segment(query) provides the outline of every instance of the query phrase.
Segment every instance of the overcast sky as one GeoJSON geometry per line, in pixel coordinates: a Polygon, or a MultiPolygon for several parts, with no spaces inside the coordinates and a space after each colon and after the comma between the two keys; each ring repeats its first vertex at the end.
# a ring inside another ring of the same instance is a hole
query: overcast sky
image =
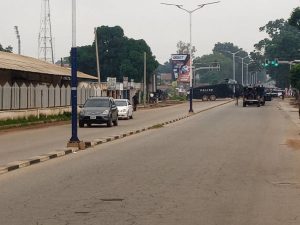
{"type": "MultiPolygon", "coordinates": [[[[193,9],[200,4],[210,2],[201,0],[116,0],[112,1],[96,0],[77,0],[77,46],[90,45],[93,40],[93,33],[94,27],[103,25],[110,26],[120,25],[128,38],[143,39],[148,43],[159,62],[163,63],[169,59],[171,54],[176,52],[176,45],[178,41],[189,42],[189,18],[187,13],[173,6],[160,5],[161,2],[181,4],[188,9],[193,9]]],[[[249,52],[253,50],[253,45],[266,36],[257,29],[269,21],[281,18],[287,19],[295,7],[300,6],[300,0],[223,0],[218,4],[206,6],[193,14],[193,26],[192,33],[193,45],[197,48],[196,56],[210,53],[216,42],[231,42],[249,52]]],[[[42,0],[0,0],[0,42],[4,47],[11,45],[17,54],[17,41],[14,29],[15,24],[19,27],[22,45],[22,55],[37,57],[38,47],[38,36],[40,25],[41,6],[42,0]]],[[[71,13],[72,0],[50,0],[52,31],[55,43],[55,56],[56,60],[68,55],[71,47],[72,34],[71,27],[72,18],[71,13]]]]}

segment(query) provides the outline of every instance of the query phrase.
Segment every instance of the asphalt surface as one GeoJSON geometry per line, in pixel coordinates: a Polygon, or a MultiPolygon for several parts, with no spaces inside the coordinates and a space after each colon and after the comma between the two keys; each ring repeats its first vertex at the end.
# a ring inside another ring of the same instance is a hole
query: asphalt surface
{"type": "MultiPolygon", "coordinates": [[[[26,160],[32,157],[51,152],[65,148],[71,136],[71,126],[69,125],[52,126],[35,129],[31,129],[0,134],[0,167],[14,161],[26,160]]],[[[78,128],[78,137],[83,141],[90,141],[101,138],[120,134],[130,130],[134,130],[153,125],[188,114],[188,103],[167,107],[146,110],[142,110],[134,112],[134,119],[130,120],[119,120],[119,126],[115,127],[107,128],[105,124],[101,125],[96,125],[92,127],[78,128]]],[[[195,101],[193,105],[195,112],[204,109],[224,103],[224,101],[208,102],[200,102],[195,101]]]]}
{"type": "Polygon", "coordinates": [[[204,225],[271,225],[300,224],[300,152],[289,147],[285,142],[292,135],[298,134],[298,128],[282,110],[278,109],[278,102],[272,102],[263,107],[239,107],[229,104],[213,109],[158,129],[151,130],[123,139],[95,147],[93,151],[84,151],[62,158],[50,161],[0,176],[0,224],[37,224],[41,225],[60,224],[98,224],[109,225],[113,224],[128,225],[136,224],[147,225],[159,224],[166,225],[183,224],[204,225]]]}

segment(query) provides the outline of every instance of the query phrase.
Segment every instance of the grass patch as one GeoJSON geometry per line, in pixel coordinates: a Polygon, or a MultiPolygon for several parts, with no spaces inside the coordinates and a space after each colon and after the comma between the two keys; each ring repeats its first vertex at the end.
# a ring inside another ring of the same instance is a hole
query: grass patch
{"type": "Polygon", "coordinates": [[[64,112],[64,113],[57,115],[48,115],[41,114],[39,118],[35,116],[30,116],[27,118],[9,119],[0,121],[0,128],[3,127],[7,127],[24,126],[33,124],[38,123],[44,123],[56,121],[67,121],[71,119],[71,113],[67,112],[64,112]]]}
{"type": "Polygon", "coordinates": [[[161,124],[157,124],[152,126],[148,129],[158,129],[163,127],[163,125],[161,124]]]}

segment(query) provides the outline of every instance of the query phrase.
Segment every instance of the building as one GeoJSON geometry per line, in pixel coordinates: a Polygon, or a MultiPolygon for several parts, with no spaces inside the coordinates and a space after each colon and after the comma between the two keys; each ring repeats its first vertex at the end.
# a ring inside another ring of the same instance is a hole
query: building
{"type": "MultiPolygon", "coordinates": [[[[11,84],[16,83],[24,83],[54,85],[54,86],[59,85],[59,86],[66,85],[70,84],[71,76],[71,69],[53,64],[30,57],[0,51],[0,85],[3,85],[7,83],[11,84]]],[[[84,73],[78,72],[77,75],[79,83],[81,81],[93,82],[97,81],[97,78],[93,76],[84,73]]]]}

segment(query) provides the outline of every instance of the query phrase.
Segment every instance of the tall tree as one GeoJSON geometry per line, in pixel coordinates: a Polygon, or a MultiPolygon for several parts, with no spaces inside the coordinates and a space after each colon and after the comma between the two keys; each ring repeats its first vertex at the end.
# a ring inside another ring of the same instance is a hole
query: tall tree
{"type": "MultiPolygon", "coordinates": [[[[127,38],[124,34],[123,29],[119,26],[112,27],[104,26],[96,28],[97,35],[99,58],[101,77],[101,81],[106,81],[106,77],[116,77],[118,81],[122,81],[124,75],[130,78],[128,79],[133,79],[137,82],[143,81],[144,59],[144,51],[147,55],[147,80],[153,74],[158,65],[158,64],[150,48],[144,40],[136,40],[127,38]]],[[[96,58],[95,41],[92,45],[80,47],[78,49],[79,60],[78,63],[78,67],[82,72],[86,72],[92,75],[96,75],[96,58]]]]}
{"type": "MultiPolygon", "coordinates": [[[[281,19],[276,20],[268,22],[266,25],[260,28],[260,32],[266,32],[269,37],[262,40],[255,45],[256,51],[266,59],[272,60],[276,58],[280,60],[288,61],[292,61],[300,58],[300,51],[299,53],[300,45],[300,33],[298,29],[288,24],[287,20],[281,19]]],[[[289,78],[287,74],[289,73],[289,65],[282,64],[277,68],[271,67],[267,68],[267,72],[276,82],[278,87],[284,88],[289,86],[289,78]]]]}
{"type": "Polygon", "coordinates": [[[290,76],[291,84],[293,87],[298,89],[299,91],[300,89],[300,64],[296,64],[298,65],[294,65],[290,72],[290,76]]]}
{"type": "Polygon", "coordinates": [[[207,83],[212,84],[223,83],[225,79],[229,79],[232,78],[232,63],[231,59],[224,55],[217,52],[212,54],[211,54],[200,57],[195,58],[194,63],[196,70],[199,68],[199,70],[195,72],[196,76],[196,80],[201,83],[207,83]],[[200,69],[200,67],[204,67],[215,66],[218,64],[220,65],[220,71],[216,70],[217,69],[212,70],[208,69],[200,69]]]}
{"type": "MultiPolygon", "coordinates": [[[[179,41],[176,46],[177,48],[177,54],[189,54],[190,44],[191,43],[186,43],[182,41],[179,41]]],[[[192,58],[196,57],[195,56],[195,52],[197,51],[195,47],[196,46],[192,46],[191,51],[192,58]]]]}
{"type": "Polygon", "coordinates": [[[300,7],[298,7],[294,9],[289,19],[288,18],[288,23],[292,26],[293,26],[299,29],[300,31],[300,7]]]}

